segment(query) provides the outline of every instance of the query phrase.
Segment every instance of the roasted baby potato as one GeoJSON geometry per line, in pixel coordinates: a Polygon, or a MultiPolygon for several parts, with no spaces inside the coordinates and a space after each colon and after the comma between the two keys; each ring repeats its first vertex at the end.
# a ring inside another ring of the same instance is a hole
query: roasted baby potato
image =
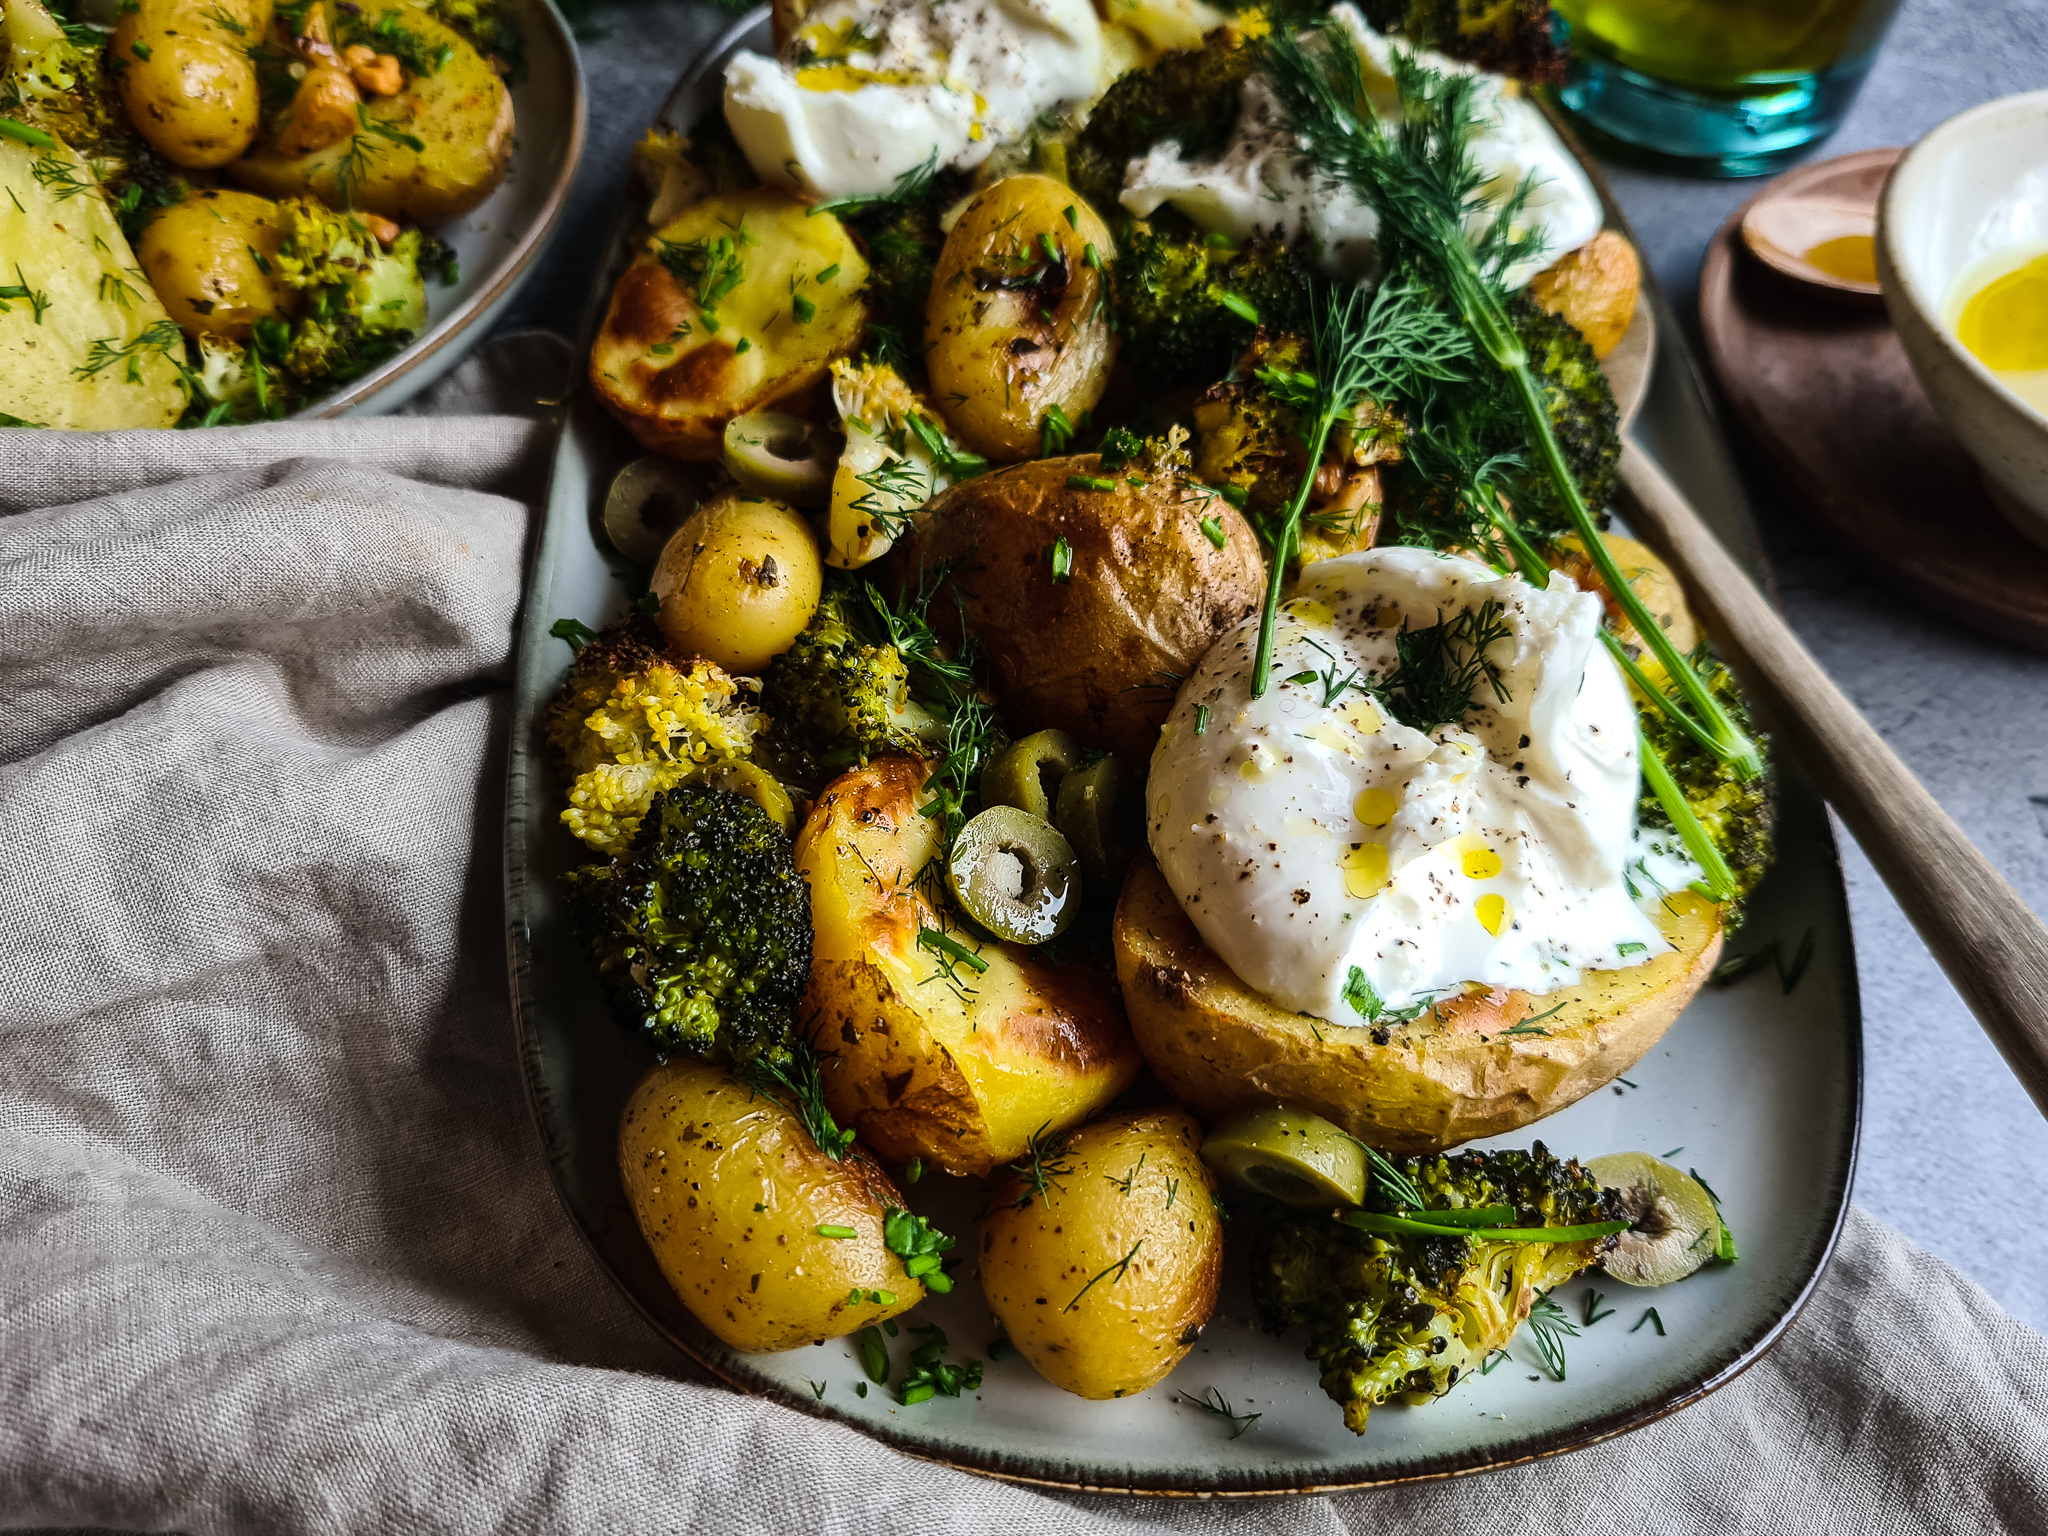
{"type": "Polygon", "coordinates": [[[934,272],[926,309],[927,366],[932,390],[953,433],[977,453],[1006,463],[1037,455],[1049,411],[1057,407],[1071,424],[1096,406],[1106,387],[1119,342],[1110,328],[1104,268],[1116,254],[1107,227],[1083,198],[1059,181],[1041,175],[1015,175],[992,184],[967,207],[947,237],[934,272]]]}
{"type": "Polygon", "coordinates": [[[706,657],[733,675],[758,675],[775,656],[788,649],[817,610],[823,575],[815,538],[805,518],[781,501],[729,492],[706,504],[682,524],[664,547],[649,588],[659,603],[656,621],[677,655],[706,657]]]}
{"type": "MultiPolygon", "coordinates": [[[[1140,472],[1135,463],[1105,474],[1097,456],[1082,455],[1021,465],[955,486],[930,505],[890,558],[907,582],[947,561],[958,562],[952,583],[965,600],[964,622],[985,644],[1010,726],[1021,734],[1054,727],[1142,769],[1184,677],[1219,635],[1253,612],[1262,596],[1263,564],[1252,530],[1229,504],[1176,475],[1140,472]]],[[[938,604],[933,616],[945,622],[950,604],[938,604]]]]}
{"type": "Polygon", "coordinates": [[[186,168],[209,169],[227,165],[251,146],[260,125],[261,105],[258,77],[247,48],[261,41],[271,22],[271,0],[136,0],[122,15],[113,38],[111,57],[119,62],[120,96],[137,131],[163,158],[186,168]]]}
{"type": "Polygon", "coordinates": [[[589,379],[601,402],[646,446],[678,457],[710,462],[721,457],[723,428],[736,416],[757,411],[819,383],[833,359],[851,351],[860,339],[868,311],[859,294],[869,275],[865,261],[840,221],[780,192],[755,189],[705,198],[657,232],[617,285],[591,357],[589,379]]]}
{"type": "Polygon", "coordinates": [[[66,196],[67,187],[95,188],[97,179],[85,159],[60,141],[42,148],[0,135],[0,216],[0,285],[10,292],[0,303],[0,424],[96,429],[172,426],[186,406],[177,363],[183,360],[184,338],[135,264],[133,252],[105,200],[95,191],[66,196]]]}
{"type": "Polygon", "coordinates": [[[917,1306],[926,1291],[883,1242],[884,1218],[905,1203],[885,1174],[862,1153],[828,1158],[791,1109],[707,1061],[678,1058],[653,1068],[637,1085],[621,1115],[618,1152],[622,1180],[638,1223],[670,1285],[703,1325],[736,1350],[767,1353],[844,1335],[917,1306]]]}
{"type": "Polygon", "coordinates": [[[1710,975],[1723,947],[1721,908],[1688,891],[1672,895],[1661,906],[1657,922],[1675,949],[1632,969],[1589,973],[1579,986],[1536,997],[1520,991],[1485,991],[1444,1001],[1407,1022],[1350,1027],[1286,1011],[1246,985],[1205,945],[1152,860],[1139,859],[1127,875],[1113,927],[1118,973],[1131,1025],[1146,1059],[1170,1092],[1206,1117],[1283,1102],[1322,1115],[1379,1150],[1417,1155],[1517,1129],[1569,1105],[1626,1070],[1658,1041],[1710,975]],[[1541,1013],[1543,1032],[1509,1036],[1502,1032],[1541,1013]]]}
{"type": "Polygon", "coordinates": [[[1178,1108],[1134,1111],[1091,1124],[1065,1138],[1042,1142],[1027,1165],[995,1189],[980,1233],[979,1276],[989,1307],[1019,1350],[1047,1380],[1086,1399],[1109,1399],[1144,1390],[1162,1380],[1185,1355],[1214,1313],[1222,1265],[1223,1240],[1212,1175],[1198,1154],[1203,1133],[1192,1117],[1178,1108]]]}
{"type": "Polygon", "coordinates": [[[1529,282],[1529,294],[1541,307],[1570,321],[1585,337],[1596,358],[1605,358],[1618,346],[1633,320],[1640,284],[1640,260],[1631,242],[1615,231],[1605,229],[1584,246],[1565,255],[1529,282]]]}
{"type": "Polygon", "coordinates": [[[241,185],[270,197],[313,196],[330,204],[430,225],[460,216],[480,204],[502,181],[513,143],[514,112],[505,84],[470,43],[422,9],[398,0],[363,0],[345,28],[335,26],[335,12],[329,8],[321,30],[338,42],[389,17],[416,41],[422,57],[441,60],[431,73],[407,73],[395,96],[363,91],[355,130],[303,155],[285,152],[305,140],[304,125],[294,126],[292,113],[312,104],[297,101],[268,138],[230,166],[228,174],[241,185]]]}
{"type": "MultiPolygon", "coordinates": [[[[1675,575],[1664,561],[1640,541],[1607,532],[1600,536],[1638,598],[1661,623],[1680,654],[1689,654],[1699,642],[1699,632],[1675,575]]],[[[1662,667],[1646,649],[1611,594],[1606,592],[1593,563],[1576,535],[1566,535],[1558,541],[1555,554],[1560,568],[1581,587],[1600,594],[1616,634],[1638,655],[1638,660],[1653,677],[1661,675],[1662,667]]]]}
{"type": "Polygon", "coordinates": [[[1101,1109],[1134,1079],[1140,1063],[1106,973],[1078,960],[1057,967],[1023,947],[978,943],[931,905],[928,865],[940,854],[940,825],[921,813],[929,764],[891,756],[844,775],[825,788],[796,843],[796,861],[811,886],[815,934],[811,978],[802,1017],[822,1055],[828,1106],[839,1123],[857,1128],[862,1142],[891,1163],[917,1157],[951,1173],[979,1176],[1025,1153],[1035,1132],[1072,1127],[1101,1109]],[[920,937],[949,931],[987,969],[978,971],[920,937]]]}
{"type": "Polygon", "coordinates": [[[195,192],[151,221],[143,233],[139,253],[141,264],[170,315],[188,335],[212,334],[240,342],[249,341],[257,321],[277,315],[289,293],[275,275],[280,236],[272,200],[233,190],[209,189],[195,192]]]}

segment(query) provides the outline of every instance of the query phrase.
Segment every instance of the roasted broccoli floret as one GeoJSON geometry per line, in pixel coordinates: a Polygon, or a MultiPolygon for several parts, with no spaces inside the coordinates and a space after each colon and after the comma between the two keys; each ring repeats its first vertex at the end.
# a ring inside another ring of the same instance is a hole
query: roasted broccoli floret
{"type": "MultiPolygon", "coordinates": [[[[1664,760],[1687,803],[1728,864],[1736,883],[1737,909],[1767,871],[1773,856],[1774,779],[1767,736],[1754,728],[1747,706],[1730,672],[1704,643],[1691,659],[1710,690],[1737,724],[1764,751],[1765,771],[1747,780],[1737,779],[1730,764],[1720,760],[1655,705],[1642,707],[1640,719],[1646,738],[1664,760]]],[[[1647,832],[1660,832],[1676,847],[1679,839],[1655,794],[1646,788],[1639,803],[1638,821],[1647,832]]],[[[1653,655],[1640,660],[1654,681],[1664,681],[1653,655]]]]}
{"type": "Polygon", "coordinates": [[[1361,9],[1370,26],[1383,33],[1400,36],[1415,45],[1534,83],[1562,83],[1568,56],[1552,32],[1549,0],[1362,0],[1361,9]]]}
{"type": "Polygon", "coordinates": [[[848,225],[862,242],[869,262],[867,296],[870,304],[869,349],[874,358],[888,363],[914,383],[924,378],[924,316],[933,273],[944,239],[933,198],[910,203],[889,203],[847,218],[848,225]]]}
{"type": "Polygon", "coordinates": [[[278,254],[267,259],[277,281],[300,294],[293,318],[269,317],[258,322],[249,347],[209,337],[211,354],[193,358],[196,382],[185,422],[195,425],[282,415],[301,399],[359,376],[402,349],[428,322],[425,276],[432,272],[448,282],[446,247],[418,230],[386,231],[388,246],[359,216],[336,212],[308,199],[280,200],[274,216],[280,237],[278,254]]]}
{"type": "Polygon", "coordinates": [[[764,721],[752,703],[752,680],[734,679],[706,659],[679,665],[663,654],[652,626],[638,620],[611,628],[579,648],[570,673],[547,710],[546,735],[572,782],[561,821],[580,839],[603,854],[624,854],[657,794],[695,778],[705,767],[748,757],[764,721]]]}
{"type": "MultiPolygon", "coordinates": [[[[1363,1434],[1371,1409],[1389,1398],[1415,1405],[1443,1395],[1507,1344],[1541,1295],[1596,1262],[1610,1237],[1560,1243],[1366,1232],[1345,1224],[1333,1214],[1278,1208],[1267,1210],[1253,1249],[1254,1302],[1269,1332],[1301,1325],[1309,1334],[1308,1356],[1320,1363],[1322,1388],[1343,1408],[1346,1427],[1363,1434]]],[[[1577,1161],[1559,1161],[1538,1141],[1531,1151],[1471,1151],[1392,1163],[1417,1189],[1427,1210],[1512,1206],[1522,1227],[1562,1227],[1623,1219],[1617,1193],[1599,1186],[1577,1161]]],[[[1366,1208],[1386,1214],[1421,1214],[1391,1199],[1385,1180],[1375,1178],[1366,1208]]]]}
{"type": "Polygon", "coordinates": [[[786,1062],[797,1033],[797,1009],[808,983],[812,945],[810,889],[795,863],[791,843],[752,799],[727,790],[689,783],[658,795],[628,852],[607,864],[588,866],[565,876],[575,920],[592,950],[617,1016],[662,1054],[718,1052],[738,1066],[763,1058],[786,1062]]]}
{"type": "Polygon", "coordinates": [[[895,754],[934,756],[946,739],[946,722],[911,699],[909,672],[899,651],[873,634],[862,611],[863,588],[839,582],[825,591],[816,615],[794,645],[771,663],[763,679],[763,705],[773,724],[765,747],[782,777],[813,788],[840,771],[873,757],[895,754]]]}
{"type": "Polygon", "coordinates": [[[1508,312],[1545,394],[1552,426],[1587,505],[1597,511],[1604,508],[1614,493],[1620,454],[1619,416],[1608,379],[1581,332],[1562,316],[1543,310],[1525,291],[1510,298],[1508,312]]]}
{"type": "Polygon", "coordinates": [[[1179,142],[1184,158],[1195,159],[1216,153],[1227,142],[1237,120],[1241,90],[1256,65],[1253,50],[1234,28],[1220,28],[1208,36],[1200,48],[1169,53],[1148,68],[1132,71],[1115,82],[1093,109],[1067,154],[1069,183],[1105,215],[1116,208],[1129,161],[1168,139],[1179,142]]]}
{"type": "Polygon", "coordinates": [[[1118,329],[1124,339],[1123,357],[1151,390],[1160,390],[1191,382],[1207,383],[1223,376],[1261,324],[1276,331],[1300,331],[1307,325],[1310,277],[1300,258],[1275,235],[1261,236],[1236,249],[1193,233],[1180,234],[1136,223],[1121,236],[1114,301],[1118,329]]]}
{"type": "MultiPolygon", "coordinates": [[[[488,60],[496,61],[509,83],[520,84],[526,76],[525,41],[517,19],[500,0],[433,0],[428,14],[462,36],[488,60]]],[[[387,47],[380,51],[395,51],[387,47]]]]}

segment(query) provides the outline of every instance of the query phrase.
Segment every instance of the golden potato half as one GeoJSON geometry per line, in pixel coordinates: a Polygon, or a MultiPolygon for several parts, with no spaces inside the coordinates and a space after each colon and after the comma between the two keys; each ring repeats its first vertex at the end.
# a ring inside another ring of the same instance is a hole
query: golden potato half
{"type": "Polygon", "coordinates": [[[1184,1110],[1169,1108],[1128,1112],[1089,1125],[1041,1153],[1041,1181],[1013,1175],[996,1189],[981,1229],[979,1276],[990,1309],[1018,1349],[1047,1380],[1086,1399],[1110,1399],[1141,1391],[1162,1380],[1187,1353],[1215,1311],[1224,1247],[1212,1173],[1200,1157],[1201,1128],[1184,1110]]]}
{"type": "Polygon", "coordinates": [[[645,447],[686,459],[714,462],[721,457],[723,429],[734,417],[765,408],[821,382],[832,360],[853,351],[862,334],[868,309],[860,295],[868,276],[867,264],[839,219],[777,191],[755,189],[704,198],[657,231],[617,284],[590,359],[589,380],[600,401],[645,447]]]}
{"type": "Polygon", "coordinates": [[[837,1160],[827,1157],[788,1106],[754,1091],[717,1064],[676,1058],[650,1070],[632,1093],[620,1117],[619,1170],[637,1221],[669,1283],[700,1322],[730,1346],[750,1353],[782,1350],[847,1334],[918,1305],[926,1291],[884,1243],[883,1226],[888,1211],[905,1207],[900,1195],[879,1167],[859,1153],[837,1160]]]}
{"type": "MultiPolygon", "coordinates": [[[[1114,752],[1135,773],[1146,764],[1179,687],[1214,641],[1254,611],[1262,595],[1264,567],[1255,536],[1243,518],[1220,498],[1175,475],[1148,475],[1133,466],[1105,473],[1097,455],[1077,455],[1020,465],[955,486],[931,504],[890,557],[906,581],[949,561],[959,565],[952,584],[965,600],[965,622],[987,649],[1009,725],[1020,734],[1058,727],[1087,745],[1114,752]]],[[[942,624],[951,605],[933,606],[942,624]]]]}
{"type": "MultiPolygon", "coordinates": [[[[842,776],[824,790],[796,843],[796,861],[811,886],[815,940],[803,1021],[822,1054],[828,1106],[839,1123],[856,1127],[864,1144],[892,1163],[918,1157],[950,1173],[979,1176],[1024,1154],[1035,1132],[1073,1127],[1104,1107],[1135,1078],[1141,1064],[1107,974],[1078,961],[1057,968],[1027,949],[1000,943],[977,947],[982,972],[919,942],[950,927],[925,894],[941,844],[939,823],[919,813],[929,765],[911,758],[886,758],[842,776]]],[[[966,934],[955,927],[953,938],[976,949],[966,934]]]]}
{"type": "Polygon", "coordinates": [[[1689,891],[1669,897],[1657,919],[1674,950],[1632,969],[1589,973],[1579,986],[1536,997],[1521,991],[1490,991],[1443,1002],[1407,1023],[1349,1027],[1286,1011],[1250,988],[1205,945],[1154,863],[1141,858],[1128,874],[1113,925],[1117,967],[1131,1026],[1146,1060],[1172,1094],[1209,1117],[1282,1102],[1321,1114],[1377,1149],[1410,1155],[1431,1152],[1516,1129],[1562,1109],[1625,1071],[1657,1042],[1710,975],[1722,949],[1722,909],[1689,891]],[[1544,1033],[1504,1034],[1525,1020],[1544,1033]]]}

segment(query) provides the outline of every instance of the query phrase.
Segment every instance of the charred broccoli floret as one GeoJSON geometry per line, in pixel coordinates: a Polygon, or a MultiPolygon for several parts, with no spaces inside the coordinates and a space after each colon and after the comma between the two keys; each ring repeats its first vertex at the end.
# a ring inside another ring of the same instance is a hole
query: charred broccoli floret
{"type": "Polygon", "coordinates": [[[1582,334],[1568,319],[1540,308],[1525,292],[1512,296],[1507,309],[1546,397],[1551,424],[1588,507],[1603,509],[1614,493],[1620,454],[1619,413],[1606,375],[1582,334]]]}
{"type": "MultiPolygon", "coordinates": [[[[1664,760],[1681,792],[1735,877],[1737,908],[1762,878],[1772,861],[1774,781],[1768,737],[1754,729],[1748,708],[1729,670],[1704,643],[1691,659],[1695,669],[1738,726],[1756,742],[1764,754],[1765,771],[1744,781],[1736,777],[1730,764],[1717,757],[1655,705],[1642,708],[1640,719],[1646,738],[1664,760]]],[[[1654,792],[1645,789],[1639,802],[1638,821],[1647,832],[1661,832],[1676,847],[1679,840],[1654,792]]],[[[1642,659],[1653,680],[1661,680],[1653,656],[1642,659]]]]}
{"type": "Polygon", "coordinates": [[[874,757],[893,754],[934,755],[946,738],[946,723],[911,699],[909,671],[900,652],[869,632],[861,607],[863,588],[843,582],[829,586],[811,623],[788,651],[772,661],[763,680],[763,704],[773,724],[765,747],[783,777],[814,788],[838,772],[874,757]]]}
{"type": "MultiPolygon", "coordinates": [[[[1275,1333],[1297,1324],[1309,1333],[1308,1355],[1322,1367],[1321,1386],[1343,1408],[1346,1427],[1363,1434],[1371,1409],[1389,1398],[1415,1405],[1443,1395],[1507,1344],[1540,1296],[1597,1261],[1609,1237],[1554,1243],[1366,1232],[1345,1224],[1337,1216],[1275,1207],[1266,1213],[1251,1256],[1254,1299],[1264,1325],[1275,1333]]],[[[1600,1186],[1577,1161],[1560,1161],[1538,1141],[1531,1151],[1464,1152],[1428,1158],[1395,1160],[1393,1165],[1420,1193],[1425,1211],[1511,1205],[1521,1227],[1563,1227],[1624,1219],[1616,1193],[1600,1186]]],[[[1386,1214],[1422,1214],[1391,1197],[1385,1180],[1375,1178],[1366,1209],[1386,1214]]]]}
{"type": "Polygon", "coordinates": [[[258,322],[248,348],[213,338],[212,357],[202,358],[185,423],[211,425],[223,421],[283,416],[295,403],[326,388],[357,378],[399,351],[428,323],[426,275],[452,280],[446,247],[416,229],[399,232],[386,244],[359,218],[307,199],[285,199],[275,205],[280,249],[268,262],[279,283],[300,295],[293,318],[269,317],[258,322]],[[229,380],[232,388],[216,389],[215,379],[229,380]],[[220,355],[230,349],[241,351],[239,359],[220,355]]]}
{"type": "Polygon", "coordinates": [[[1362,0],[1361,9],[1370,26],[1382,33],[1401,36],[1414,45],[1533,83],[1562,83],[1568,56],[1553,35],[1549,0],[1362,0]]]}
{"type": "Polygon", "coordinates": [[[1148,68],[1131,71],[1116,81],[1098,102],[1067,154],[1069,182],[1101,212],[1116,209],[1128,162],[1166,139],[1178,140],[1185,158],[1196,159],[1219,151],[1236,125],[1241,89],[1256,65],[1253,50],[1234,29],[1220,28],[1208,36],[1200,48],[1169,53],[1148,68]]]}
{"type": "Polygon", "coordinates": [[[1221,378],[1261,324],[1278,331],[1298,331],[1307,325],[1310,277],[1300,258],[1276,235],[1261,236],[1236,249],[1200,236],[1134,224],[1120,239],[1115,305],[1117,326],[1124,339],[1124,358],[1151,389],[1221,378]]]}
{"type": "Polygon", "coordinates": [[[607,864],[588,866],[565,876],[575,920],[590,946],[617,1016],[662,1054],[719,1052],[740,1067],[761,1058],[786,1062],[797,1033],[797,1010],[808,982],[812,945],[810,890],[794,861],[792,844],[753,800],[730,791],[690,783],[658,795],[628,852],[607,864]]]}
{"type": "Polygon", "coordinates": [[[924,377],[924,316],[934,270],[944,239],[933,198],[907,203],[886,203],[847,218],[847,224],[864,246],[869,264],[867,295],[870,305],[869,350],[877,360],[887,362],[914,384],[924,377]]]}
{"type": "Polygon", "coordinates": [[[561,821],[580,839],[603,854],[622,855],[631,844],[655,797],[698,776],[706,767],[748,757],[763,721],[752,703],[752,683],[731,677],[706,659],[678,665],[662,653],[650,625],[637,621],[614,627],[579,647],[570,673],[547,710],[546,735],[572,782],[561,821]]]}

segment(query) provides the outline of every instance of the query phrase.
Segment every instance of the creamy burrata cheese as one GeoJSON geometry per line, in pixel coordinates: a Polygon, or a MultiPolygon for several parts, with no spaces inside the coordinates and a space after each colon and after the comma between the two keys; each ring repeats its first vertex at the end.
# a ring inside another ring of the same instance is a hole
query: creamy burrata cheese
{"type": "Polygon", "coordinates": [[[829,198],[886,193],[902,177],[931,162],[964,170],[980,164],[999,143],[1025,134],[1041,111],[1093,96],[1101,86],[1102,26],[1088,0],[827,0],[812,8],[778,59],[743,51],[726,67],[726,119],[756,174],[767,184],[829,198]]]}
{"type": "Polygon", "coordinates": [[[1544,589],[1469,560],[1411,548],[1382,548],[1309,565],[1281,610],[1267,692],[1255,700],[1249,691],[1259,628],[1257,616],[1218,641],[1182,688],[1153,757],[1147,787],[1149,842],[1165,878],[1204,940],[1246,983],[1284,1007],[1352,1026],[1477,985],[1543,993],[1576,983],[1586,970],[1631,967],[1670,949],[1649,912],[1661,895],[1697,876],[1683,855],[1637,836],[1637,716],[1622,676],[1598,638],[1603,605],[1556,572],[1544,589]],[[1467,667],[1482,619],[1499,633],[1483,649],[1488,672],[1470,672],[1472,708],[1426,732],[1400,720],[1426,667],[1404,680],[1399,641],[1425,652],[1430,628],[1444,624],[1453,665],[1467,667]]]}
{"type": "MultiPolygon", "coordinates": [[[[1120,201],[1142,218],[1169,204],[1205,231],[1242,243],[1261,231],[1281,230],[1290,241],[1307,232],[1326,273],[1356,278],[1372,271],[1378,218],[1350,189],[1318,180],[1303,169],[1298,142],[1281,127],[1272,91],[1256,74],[1243,85],[1237,123],[1226,147],[1213,159],[1188,161],[1176,141],[1165,140],[1129,164],[1120,201]]],[[[1475,164],[1486,174],[1487,211],[1474,217],[1475,229],[1527,179],[1533,185],[1517,224],[1541,236],[1538,255],[1511,265],[1504,278],[1514,288],[1597,235],[1605,218],[1590,180],[1533,104],[1510,90],[1507,80],[1430,51],[1419,58],[1437,71],[1478,76],[1474,105],[1481,122],[1470,143],[1475,164]]],[[[1348,31],[1358,49],[1372,108],[1380,117],[1399,119],[1398,93],[1392,72],[1393,44],[1367,26],[1354,6],[1340,3],[1329,14],[1348,31]]]]}

